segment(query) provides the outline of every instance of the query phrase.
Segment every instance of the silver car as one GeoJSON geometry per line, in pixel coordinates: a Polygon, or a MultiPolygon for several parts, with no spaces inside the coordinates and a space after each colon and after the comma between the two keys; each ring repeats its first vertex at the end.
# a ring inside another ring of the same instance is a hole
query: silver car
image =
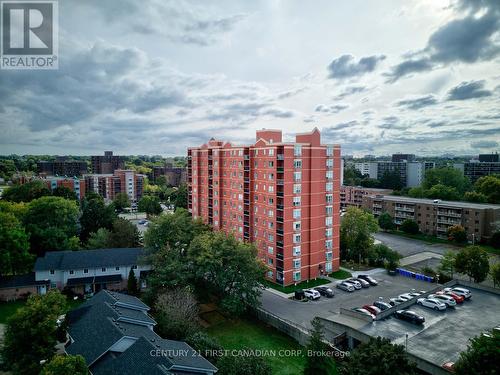
{"type": "Polygon", "coordinates": [[[353,285],[356,290],[358,290],[362,288],[362,284],[358,281],[354,279],[349,279],[345,281],[353,285]]]}
{"type": "Polygon", "coordinates": [[[335,286],[338,288],[345,291],[350,292],[354,292],[355,290],[355,289],[354,285],[344,281],[344,282],[339,283],[335,286]]]}

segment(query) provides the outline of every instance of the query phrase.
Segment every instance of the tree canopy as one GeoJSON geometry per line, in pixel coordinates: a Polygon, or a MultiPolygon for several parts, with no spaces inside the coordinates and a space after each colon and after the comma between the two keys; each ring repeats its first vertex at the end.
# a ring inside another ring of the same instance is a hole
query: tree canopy
{"type": "Polygon", "coordinates": [[[409,219],[405,219],[401,225],[400,228],[400,230],[406,233],[411,234],[418,234],[420,230],[419,229],[418,223],[416,221],[409,219]]]}
{"type": "Polygon", "coordinates": [[[29,202],[35,199],[45,196],[50,196],[51,192],[47,186],[43,181],[37,180],[22,184],[14,185],[10,187],[3,191],[2,195],[2,199],[9,201],[16,202],[29,202]]]}
{"type": "Polygon", "coordinates": [[[158,215],[162,213],[162,209],[159,198],[155,196],[148,195],[144,195],[139,201],[138,206],[138,211],[140,212],[144,212],[148,215],[158,215]]]}
{"type": "Polygon", "coordinates": [[[113,200],[113,203],[115,208],[118,212],[122,212],[125,208],[130,207],[131,203],[127,193],[118,193],[113,200]]]}
{"type": "Polygon", "coordinates": [[[50,250],[64,250],[71,247],[72,238],[77,235],[79,210],[76,202],[59,197],[46,196],[34,200],[29,203],[27,212],[24,216],[24,223],[25,229],[30,237],[31,251],[39,256],[50,250]]]}
{"type": "Polygon", "coordinates": [[[315,317],[311,322],[312,328],[310,331],[310,338],[307,346],[306,347],[306,364],[304,370],[304,375],[325,375],[337,373],[336,369],[336,365],[332,357],[326,354],[331,352],[328,346],[324,343],[323,326],[319,318],[315,317]]]}
{"type": "Polygon", "coordinates": [[[0,275],[23,274],[31,271],[35,257],[29,253],[29,238],[20,222],[12,213],[0,212],[0,275]]]}
{"type": "Polygon", "coordinates": [[[436,185],[442,185],[450,188],[454,188],[458,194],[462,195],[467,191],[471,189],[471,185],[470,180],[466,177],[464,177],[462,172],[456,168],[450,167],[444,167],[442,168],[436,168],[430,169],[426,171],[424,180],[421,186],[425,189],[430,189],[436,185]]]}
{"type": "Polygon", "coordinates": [[[499,354],[500,342],[500,333],[498,329],[494,329],[491,331],[480,335],[470,340],[470,343],[466,351],[462,352],[459,359],[454,366],[454,372],[458,375],[491,375],[498,374],[498,370],[500,366],[500,358],[499,354]]]}
{"type": "Polygon", "coordinates": [[[30,296],[25,306],[18,309],[14,315],[8,319],[5,332],[4,341],[4,346],[2,350],[2,356],[6,365],[16,374],[25,375],[38,375],[41,369],[40,360],[49,360],[54,356],[58,333],[58,327],[56,323],[58,317],[66,312],[66,299],[58,290],[51,290],[45,296],[35,295],[30,296]]]}
{"type": "Polygon", "coordinates": [[[487,252],[478,246],[468,246],[458,252],[455,258],[455,267],[456,271],[467,275],[476,282],[481,282],[485,280],[489,272],[489,258],[487,252]]]}
{"type": "Polygon", "coordinates": [[[105,228],[110,230],[116,217],[117,218],[113,204],[106,205],[102,197],[94,193],[90,193],[85,196],[81,203],[81,212],[80,223],[81,227],[80,238],[82,242],[86,242],[92,232],[97,232],[99,228],[105,228]]]}
{"type": "Polygon", "coordinates": [[[86,363],[84,357],[80,355],[72,356],[74,355],[57,355],[53,357],[51,361],[44,365],[40,374],[41,375],[87,375],[88,371],[86,363]]]}
{"type": "Polygon", "coordinates": [[[380,228],[387,231],[387,230],[391,230],[395,228],[395,225],[392,217],[389,213],[385,212],[383,212],[378,218],[378,224],[380,228]]]}
{"type": "Polygon", "coordinates": [[[372,246],[374,241],[372,235],[373,233],[377,232],[378,228],[377,220],[373,216],[373,215],[361,209],[354,207],[349,207],[341,222],[340,235],[341,250],[345,253],[343,258],[353,260],[365,259],[367,254],[368,249],[372,246]]]}
{"type": "Polygon", "coordinates": [[[489,176],[484,176],[478,179],[475,184],[475,189],[477,193],[481,194],[486,197],[488,203],[500,204],[500,175],[491,175],[489,176]]]}

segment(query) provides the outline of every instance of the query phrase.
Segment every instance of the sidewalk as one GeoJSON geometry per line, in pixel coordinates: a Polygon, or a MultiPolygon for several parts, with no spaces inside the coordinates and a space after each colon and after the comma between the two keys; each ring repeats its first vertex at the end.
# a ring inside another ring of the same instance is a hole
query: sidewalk
{"type": "Polygon", "coordinates": [[[426,251],[424,252],[423,252],[408,256],[400,260],[400,266],[404,266],[423,261],[433,258],[442,259],[443,255],[437,253],[426,251]]]}

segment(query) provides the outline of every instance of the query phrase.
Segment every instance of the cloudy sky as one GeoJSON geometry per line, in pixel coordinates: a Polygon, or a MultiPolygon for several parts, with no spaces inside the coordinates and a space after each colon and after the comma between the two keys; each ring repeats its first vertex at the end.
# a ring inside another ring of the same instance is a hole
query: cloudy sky
{"type": "Polygon", "coordinates": [[[286,140],[292,140],[294,133],[320,128],[325,143],[341,143],[344,154],[387,154],[398,151],[429,155],[448,153],[471,154],[499,150],[500,139],[500,1],[400,0],[363,1],[235,0],[188,1],[146,0],[65,0],[59,2],[59,71],[0,71],[0,154],[16,153],[89,154],[109,149],[122,154],[184,155],[186,146],[199,145],[213,136],[238,143],[252,143],[256,129],[267,127],[283,129],[286,140]]]}

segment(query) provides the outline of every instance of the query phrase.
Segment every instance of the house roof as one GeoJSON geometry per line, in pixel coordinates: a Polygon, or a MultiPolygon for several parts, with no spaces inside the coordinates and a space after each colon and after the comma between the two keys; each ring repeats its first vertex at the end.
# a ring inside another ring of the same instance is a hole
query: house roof
{"type": "Polygon", "coordinates": [[[93,374],[146,374],[150,375],[214,373],[217,369],[203,357],[199,355],[185,342],[168,340],[161,338],[151,328],[154,324],[154,320],[147,315],[146,311],[125,307],[124,302],[129,306],[139,307],[145,305],[136,297],[103,290],[75,310],[71,311],[68,316],[69,327],[68,332],[72,339],[71,343],[65,350],[70,354],[79,354],[84,357],[93,374]],[[115,351],[109,350],[121,339],[128,341],[130,346],[126,347],[124,351],[115,351]],[[161,354],[156,356],[150,353],[158,350],[161,354]],[[183,356],[179,353],[188,353],[183,356]],[[145,322],[150,325],[141,324],[145,322]]]}
{"type": "Polygon", "coordinates": [[[144,248],[113,248],[111,249],[83,250],[75,251],[52,251],[46,252],[44,257],[37,258],[34,268],[35,271],[60,270],[67,270],[89,268],[134,265],[138,264],[138,259],[144,252],[144,248]]]}
{"type": "Polygon", "coordinates": [[[35,281],[35,273],[29,273],[31,274],[20,275],[0,276],[0,289],[10,288],[14,288],[48,284],[49,282],[45,280],[41,281],[35,281]]]}

